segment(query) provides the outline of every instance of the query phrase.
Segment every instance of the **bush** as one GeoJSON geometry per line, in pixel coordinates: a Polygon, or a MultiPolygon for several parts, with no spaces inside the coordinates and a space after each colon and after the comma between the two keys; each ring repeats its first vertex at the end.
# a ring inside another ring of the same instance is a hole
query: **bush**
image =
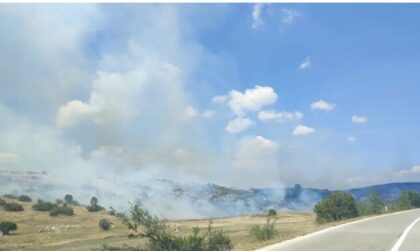
{"type": "Polygon", "coordinates": [[[276,210],[272,209],[271,208],[268,212],[268,216],[276,216],[277,214],[276,210]]]}
{"type": "Polygon", "coordinates": [[[258,225],[252,227],[250,231],[251,236],[252,236],[258,240],[261,241],[263,241],[271,239],[278,233],[276,229],[274,227],[274,223],[276,222],[271,222],[269,217],[268,219],[267,217],[267,222],[263,225],[262,226],[258,225]]]}
{"type": "Polygon", "coordinates": [[[103,210],[104,208],[98,205],[94,206],[90,205],[92,206],[88,206],[86,207],[88,211],[89,212],[97,212],[103,210]]]}
{"type": "Polygon", "coordinates": [[[98,204],[98,199],[96,197],[92,197],[90,203],[91,205],[86,207],[89,212],[97,212],[102,210],[105,209],[98,204]]]}
{"type": "Polygon", "coordinates": [[[6,194],[2,197],[10,199],[18,199],[18,197],[14,195],[10,194],[6,194]]]}
{"type": "Polygon", "coordinates": [[[148,240],[147,246],[145,248],[122,246],[124,247],[112,247],[105,245],[98,250],[103,251],[230,251],[233,247],[231,240],[225,234],[223,231],[213,231],[210,223],[207,231],[202,235],[199,228],[194,228],[192,234],[188,236],[176,236],[171,233],[164,221],[155,216],[153,216],[140,204],[133,204],[130,210],[129,216],[121,215],[121,219],[129,228],[137,233],[137,235],[148,240]]]}
{"type": "Polygon", "coordinates": [[[21,195],[18,197],[18,201],[23,202],[30,202],[33,200],[27,195],[21,195]]]}
{"type": "Polygon", "coordinates": [[[392,207],[392,211],[406,210],[414,208],[419,208],[420,206],[420,193],[409,191],[405,191],[407,192],[403,192],[398,199],[398,201],[392,207]]]}
{"type": "Polygon", "coordinates": [[[49,212],[49,215],[52,216],[65,215],[70,216],[74,215],[74,211],[73,208],[66,206],[55,206],[57,207],[53,207],[49,212]]]}
{"type": "Polygon", "coordinates": [[[111,227],[111,222],[108,220],[104,218],[100,220],[99,222],[99,226],[102,230],[106,230],[105,231],[110,229],[111,227]]]}
{"type": "Polygon", "coordinates": [[[117,212],[116,211],[113,207],[110,207],[109,212],[109,214],[114,216],[114,214],[115,216],[117,212]]]}
{"type": "Polygon", "coordinates": [[[15,223],[11,222],[4,221],[6,222],[0,222],[0,230],[4,235],[8,235],[10,232],[11,231],[16,231],[17,229],[17,225],[15,223]]]}
{"type": "Polygon", "coordinates": [[[59,214],[59,212],[58,207],[53,207],[53,208],[49,210],[49,215],[52,216],[58,216],[59,214]]]}
{"type": "Polygon", "coordinates": [[[32,205],[33,210],[38,211],[49,211],[53,208],[58,206],[57,204],[41,200],[40,198],[36,203],[32,205]]]}
{"type": "Polygon", "coordinates": [[[1,198],[0,199],[0,206],[3,206],[7,203],[6,200],[5,200],[1,198]]]}
{"type": "Polygon", "coordinates": [[[349,194],[345,192],[334,192],[326,198],[315,205],[314,210],[317,216],[317,222],[326,222],[335,221],[357,217],[359,215],[356,203],[353,197],[349,194]]]}
{"type": "Polygon", "coordinates": [[[379,214],[384,213],[385,209],[385,203],[384,201],[375,190],[371,192],[367,199],[361,202],[357,203],[357,207],[358,209],[359,215],[364,215],[379,214]]]}
{"type": "Polygon", "coordinates": [[[14,202],[10,202],[12,203],[7,203],[3,206],[5,211],[10,211],[14,212],[23,211],[24,209],[22,205],[18,203],[14,202]]]}
{"type": "Polygon", "coordinates": [[[78,201],[74,200],[71,202],[71,205],[76,206],[80,206],[80,203],[78,201]]]}

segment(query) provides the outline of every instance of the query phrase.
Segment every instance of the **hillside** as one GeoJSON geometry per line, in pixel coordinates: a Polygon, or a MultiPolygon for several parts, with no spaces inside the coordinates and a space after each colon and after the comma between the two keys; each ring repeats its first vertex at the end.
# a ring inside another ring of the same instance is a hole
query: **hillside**
{"type": "MultiPolygon", "coordinates": [[[[10,235],[0,237],[0,251],[50,251],[54,250],[67,251],[75,250],[80,251],[90,251],[106,243],[114,245],[125,244],[135,246],[144,244],[144,240],[140,238],[128,238],[129,230],[115,217],[110,215],[105,211],[90,213],[83,207],[74,207],[75,216],[64,216],[52,217],[46,212],[38,212],[31,209],[32,203],[24,203],[20,202],[26,209],[22,212],[7,212],[0,208],[0,220],[4,220],[16,222],[18,226],[18,230],[10,235]],[[113,223],[110,231],[99,230],[98,223],[101,218],[107,218],[113,223]]],[[[249,233],[251,226],[264,224],[266,220],[265,215],[258,215],[213,219],[213,229],[223,229],[233,241],[235,251],[250,251],[266,245],[288,239],[341,223],[339,222],[324,224],[316,224],[315,217],[312,213],[294,213],[278,213],[275,225],[280,234],[270,241],[260,242],[253,239],[249,233]]],[[[193,227],[197,226],[204,231],[208,228],[209,219],[185,220],[167,221],[169,228],[175,227],[180,230],[173,234],[180,235],[190,234],[193,227]]]]}
{"type": "MultiPolygon", "coordinates": [[[[313,207],[318,201],[327,196],[334,191],[326,189],[306,188],[299,185],[289,188],[282,187],[274,188],[259,188],[241,189],[213,184],[181,183],[168,180],[137,180],[126,182],[115,180],[108,180],[100,177],[88,184],[78,184],[68,183],[66,177],[44,173],[24,172],[9,172],[1,171],[0,176],[0,189],[1,193],[22,194],[27,194],[34,198],[40,198],[50,200],[61,198],[69,192],[79,201],[83,203],[88,203],[92,195],[98,197],[102,205],[107,208],[111,206],[119,210],[125,210],[133,200],[139,200],[148,208],[152,210],[162,217],[174,219],[221,217],[227,217],[253,214],[266,211],[272,208],[282,211],[311,211],[313,207]]],[[[387,201],[394,201],[403,191],[420,191],[420,183],[392,183],[346,190],[359,200],[366,198],[371,192],[375,191],[387,201]]]]}

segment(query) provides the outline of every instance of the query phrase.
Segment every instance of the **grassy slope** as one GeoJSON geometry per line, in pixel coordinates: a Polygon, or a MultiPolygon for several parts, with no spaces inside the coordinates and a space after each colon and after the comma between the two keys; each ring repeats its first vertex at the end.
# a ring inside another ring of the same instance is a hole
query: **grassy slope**
{"type": "MultiPolygon", "coordinates": [[[[89,213],[85,208],[79,207],[75,207],[75,216],[64,216],[52,217],[48,215],[48,212],[36,212],[31,209],[32,203],[22,203],[25,208],[25,212],[6,212],[0,209],[0,221],[4,220],[16,222],[18,225],[18,230],[11,235],[0,237],[0,251],[27,250],[40,250],[44,251],[55,250],[60,250],[65,251],[76,250],[81,251],[90,250],[105,243],[109,243],[113,245],[119,245],[123,243],[130,245],[142,245],[143,239],[130,239],[126,237],[129,232],[127,229],[116,217],[108,215],[105,211],[93,213],[89,213]],[[99,229],[98,223],[101,218],[106,218],[113,222],[113,228],[109,231],[103,231],[99,229]],[[61,226],[61,233],[47,232],[39,232],[39,229],[48,226],[61,226]],[[70,228],[66,229],[66,225],[76,226],[79,228],[70,228]]],[[[256,224],[264,224],[267,217],[259,216],[249,216],[218,219],[213,220],[213,226],[216,230],[222,228],[231,238],[234,244],[235,250],[245,251],[250,250],[308,233],[333,225],[334,224],[316,224],[314,215],[310,213],[280,213],[276,222],[276,229],[280,232],[277,237],[267,242],[258,242],[249,236],[249,229],[256,224]]],[[[192,227],[197,226],[201,228],[206,229],[208,225],[208,220],[184,220],[182,221],[172,221],[167,224],[172,225],[177,224],[180,228],[179,234],[187,234],[191,232],[192,227]]]]}

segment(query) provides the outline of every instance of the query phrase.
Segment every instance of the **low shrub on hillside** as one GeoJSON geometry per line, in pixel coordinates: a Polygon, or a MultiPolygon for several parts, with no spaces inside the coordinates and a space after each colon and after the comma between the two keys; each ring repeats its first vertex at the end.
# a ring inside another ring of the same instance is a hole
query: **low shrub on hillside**
{"type": "Polygon", "coordinates": [[[101,248],[96,250],[105,251],[230,251],[233,247],[231,241],[227,235],[222,231],[213,231],[211,224],[210,224],[206,232],[202,233],[199,228],[194,228],[192,234],[188,236],[174,236],[164,221],[155,216],[153,216],[140,204],[133,204],[130,210],[129,216],[121,215],[121,220],[132,230],[137,233],[137,236],[148,239],[148,242],[146,248],[122,246],[124,247],[114,247],[105,245],[101,248]]]}
{"type": "Polygon", "coordinates": [[[90,205],[86,207],[89,212],[97,212],[102,210],[105,209],[98,204],[98,199],[96,197],[92,197],[90,203],[90,205]]]}
{"type": "Polygon", "coordinates": [[[11,231],[15,231],[17,230],[17,226],[16,223],[5,221],[4,222],[0,222],[0,230],[4,235],[8,235],[11,231]]]}
{"type": "Polygon", "coordinates": [[[17,199],[18,197],[14,195],[10,194],[4,194],[3,197],[9,199],[17,199]]]}
{"type": "Polygon", "coordinates": [[[117,212],[116,211],[113,207],[110,207],[109,212],[110,215],[116,215],[117,212]]]}
{"type": "Polygon", "coordinates": [[[23,202],[30,202],[32,201],[31,197],[30,197],[27,195],[21,195],[18,197],[18,201],[23,202]]]}
{"type": "Polygon", "coordinates": [[[5,200],[1,198],[0,199],[0,206],[3,206],[7,203],[6,200],[5,200]]]}
{"type": "Polygon", "coordinates": [[[264,241],[272,239],[272,238],[278,234],[277,230],[275,229],[274,224],[275,222],[270,220],[270,218],[267,218],[267,220],[265,224],[263,225],[257,225],[252,227],[250,231],[250,235],[254,237],[256,239],[260,241],[264,241]]]}
{"type": "Polygon", "coordinates": [[[33,210],[38,211],[49,211],[53,208],[58,206],[57,204],[39,199],[36,203],[32,205],[33,210]]]}
{"type": "Polygon", "coordinates": [[[277,214],[276,210],[272,209],[271,208],[268,212],[268,216],[276,216],[277,214]]]}
{"type": "Polygon", "coordinates": [[[102,218],[99,222],[99,226],[101,229],[106,231],[110,229],[111,227],[111,223],[108,219],[102,218]]]}
{"type": "Polygon", "coordinates": [[[57,207],[53,207],[49,212],[49,215],[52,216],[65,215],[70,216],[74,215],[74,211],[73,208],[66,206],[55,206],[57,207]]]}
{"type": "Polygon", "coordinates": [[[342,220],[357,217],[359,214],[356,202],[354,198],[349,194],[345,192],[334,192],[326,198],[315,205],[314,210],[317,216],[317,222],[326,222],[342,220]]]}
{"type": "Polygon", "coordinates": [[[18,203],[14,202],[9,202],[11,203],[6,203],[3,207],[5,211],[16,212],[23,211],[24,209],[22,205],[18,203]]]}

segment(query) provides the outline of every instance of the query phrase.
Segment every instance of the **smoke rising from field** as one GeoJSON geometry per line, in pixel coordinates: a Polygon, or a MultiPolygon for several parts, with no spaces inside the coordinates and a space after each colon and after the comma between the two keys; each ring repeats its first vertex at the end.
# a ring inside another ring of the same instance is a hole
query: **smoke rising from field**
{"type": "MultiPolygon", "coordinates": [[[[204,47],[200,41],[206,31],[212,32],[217,25],[223,25],[231,7],[227,5],[207,6],[204,15],[197,6],[163,5],[4,5],[0,9],[0,50],[1,54],[0,95],[0,193],[28,193],[34,197],[54,200],[70,193],[84,204],[95,194],[103,205],[123,210],[134,200],[139,199],[156,213],[172,218],[220,216],[255,212],[271,207],[288,209],[282,202],[286,193],[285,187],[299,182],[309,186],[341,186],[348,177],[355,177],[348,182],[358,183],[355,165],[363,175],[365,168],[352,158],[326,156],[315,150],[325,147],[314,143],[313,151],[305,151],[306,142],[300,139],[291,140],[291,130],[304,115],[296,110],[297,117],[275,121],[289,126],[275,128],[273,135],[257,128],[263,122],[258,120],[258,111],[267,108],[266,112],[278,116],[292,113],[271,110],[273,104],[284,97],[277,83],[246,83],[247,88],[235,89],[237,77],[235,60],[227,53],[204,47]],[[205,185],[209,183],[246,189],[234,191],[239,199],[223,195],[223,188],[205,185]],[[270,187],[275,189],[268,194],[248,189],[270,187]],[[234,128],[226,126],[236,121],[234,128]],[[29,170],[39,174],[26,174],[29,170]]],[[[317,198],[309,193],[303,195],[304,200],[294,206],[307,209],[317,198]]],[[[312,137],[321,137],[322,129],[312,137]]]]}

